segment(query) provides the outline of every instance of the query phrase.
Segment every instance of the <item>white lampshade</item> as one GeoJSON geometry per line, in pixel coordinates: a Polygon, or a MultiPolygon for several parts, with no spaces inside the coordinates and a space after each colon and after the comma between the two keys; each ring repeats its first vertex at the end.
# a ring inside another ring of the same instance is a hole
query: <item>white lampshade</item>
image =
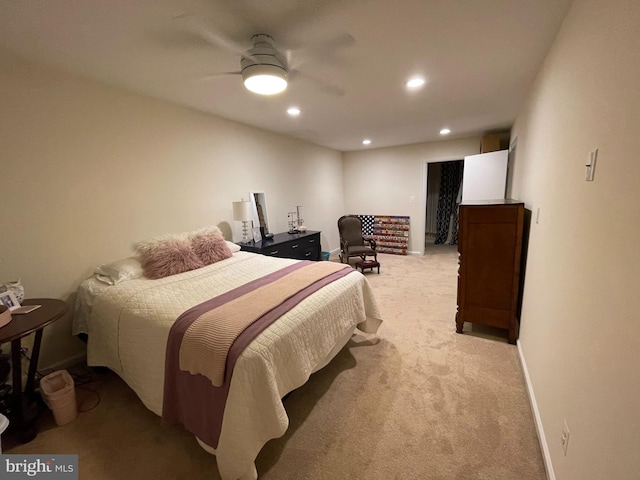
{"type": "Polygon", "coordinates": [[[251,202],[247,201],[240,201],[236,202],[233,202],[233,217],[235,221],[247,221],[252,220],[251,202]]]}
{"type": "Polygon", "coordinates": [[[287,87],[287,73],[285,69],[275,65],[257,64],[246,67],[242,71],[242,75],[245,87],[252,92],[263,95],[273,95],[284,91],[287,87]]]}
{"type": "Polygon", "coordinates": [[[242,221],[242,242],[246,244],[249,240],[248,230],[249,230],[248,224],[252,219],[252,213],[251,202],[242,200],[244,201],[234,202],[232,203],[233,207],[233,217],[235,221],[242,221]]]}

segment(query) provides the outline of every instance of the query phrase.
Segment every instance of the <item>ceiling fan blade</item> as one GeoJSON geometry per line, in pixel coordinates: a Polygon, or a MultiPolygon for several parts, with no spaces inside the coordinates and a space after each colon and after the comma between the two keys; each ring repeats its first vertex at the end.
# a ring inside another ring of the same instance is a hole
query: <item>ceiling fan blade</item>
{"type": "Polygon", "coordinates": [[[297,68],[303,64],[312,61],[324,60],[335,55],[337,50],[348,47],[356,43],[355,38],[350,34],[344,31],[344,33],[322,42],[305,46],[300,49],[289,54],[289,56],[295,58],[288,63],[293,68],[297,68]]]}
{"type": "Polygon", "coordinates": [[[346,90],[342,88],[325,81],[304,73],[298,70],[289,70],[289,76],[291,80],[293,80],[301,76],[304,81],[311,84],[318,90],[330,95],[337,96],[343,96],[346,94],[346,90]]]}
{"type": "Polygon", "coordinates": [[[222,34],[218,33],[212,28],[205,25],[193,14],[189,13],[175,16],[174,19],[184,22],[189,28],[193,32],[209,43],[227,50],[242,57],[256,61],[255,58],[247,54],[247,50],[244,46],[222,34]]]}
{"type": "Polygon", "coordinates": [[[341,34],[322,42],[310,46],[310,50],[319,53],[325,52],[330,53],[334,53],[338,49],[345,48],[351,46],[355,43],[355,39],[352,35],[347,32],[341,34]]]}
{"type": "Polygon", "coordinates": [[[209,75],[198,77],[198,80],[204,81],[213,79],[225,76],[234,75],[241,75],[242,71],[235,71],[231,72],[222,72],[216,73],[209,75]]]}
{"type": "Polygon", "coordinates": [[[219,0],[215,2],[217,7],[222,3],[226,7],[227,11],[232,12],[236,19],[242,20],[242,24],[265,29],[275,34],[285,43],[296,38],[307,38],[310,30],[318,32],[318,25],[330,25],[334,20],[341,17],[345,8],[361,7],[366,8],[366,4],[372,0],[306,0],[302,1],[280,0],[219,0]]]}
{"type": "Polygon", "coordinates": [[[154,45],[159,45],[167,49],[188,49],[208,47],[212,45],[200,36],[200,35],[188,30],[176,31],[168,31],[152,31],[147,35],[152,41],[154,45]]]}
{"type": "Polygon", "coordinates": [[[289,49],[285,51],[285,55],[286,65],[290,68],[292,68],[292,50],[289,49]]]}

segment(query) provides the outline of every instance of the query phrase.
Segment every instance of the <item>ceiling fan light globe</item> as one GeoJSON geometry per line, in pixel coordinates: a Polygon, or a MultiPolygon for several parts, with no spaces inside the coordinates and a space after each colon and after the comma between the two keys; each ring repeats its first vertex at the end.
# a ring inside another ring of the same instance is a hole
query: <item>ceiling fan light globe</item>
{"type": "Polygon", "coordinates": [[[244,69],[242,72],[243,81],[246,88],[254,93],[262,95],[273,95],[284,91],[287,87],[287,78],[286,71],[278,66],[268,65],[254,65],[244,69]]]}
{"type": "Polygon", "coordinates": [[[287,86],[287,81],[277,76],[267,75],[256,75],[246,79],[244,82],[245,87],[249,90],[257,94],[264,95],[273,95],[281,92],[285,90],[287,86]]]}

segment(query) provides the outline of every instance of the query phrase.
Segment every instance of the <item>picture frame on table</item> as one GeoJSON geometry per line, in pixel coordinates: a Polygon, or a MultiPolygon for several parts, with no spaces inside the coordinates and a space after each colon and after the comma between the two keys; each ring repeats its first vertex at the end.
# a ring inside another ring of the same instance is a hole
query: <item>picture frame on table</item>
{"type": "Polygon", "coordinates": [[[12,310],[20,307],[20,304],[17,299],[13,292],[9,291],[0,292],[0,303],[5,306],[12,310]]]}
{"type": "Polygon", "coordinates": [[[252,234],[253,240],[254,242],[258,242],[262,240],[262,237],[259,226],[254,228],[252,228],[252,234]]]}
{"type": "Polygon", "coordinates": [[[26,314],[31,312],[41,307],[41,305],[33,305],[21,306],[14,293],[10,291],[6,291],[4,292],[0,292],[0,303],[8,308],[12,315],[22,314],[26,314]]]}

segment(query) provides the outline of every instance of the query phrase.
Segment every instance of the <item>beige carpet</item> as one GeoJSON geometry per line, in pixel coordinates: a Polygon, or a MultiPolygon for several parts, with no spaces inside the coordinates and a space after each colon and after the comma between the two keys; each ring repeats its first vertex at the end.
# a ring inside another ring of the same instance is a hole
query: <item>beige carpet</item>
{"type": "MultiPolygon", "coordinates": [[[[261,479],[365,479],[369,480],[412,479],[542,479],[546,477],[516,348],[494,333],[466,328],[464,335],[455,334],[457,255],[453,246],[430,247],[425,257],[380,256],[381,274],[367,273],[385,320],[377,336],[355,335],[334,361],[285,400],[291,424],[284,437],[270,441],[255,460],[261,479]]],[[[18,446],[9,438],[3,438],[4,453],[79,453],[80,479],[219,479],[214,458],[201,450],[192,436],[181,427],[162,427],[159,418],[145,409],[129,388],[113,374],[94,375],[96,381],[78,389],[78,399],[85,410],[98,398],[85,387],[99,392],[100,404],[64,427],[56,427],[48,410],[40,416],[40,433],[33,442],[18,446]]]]}

